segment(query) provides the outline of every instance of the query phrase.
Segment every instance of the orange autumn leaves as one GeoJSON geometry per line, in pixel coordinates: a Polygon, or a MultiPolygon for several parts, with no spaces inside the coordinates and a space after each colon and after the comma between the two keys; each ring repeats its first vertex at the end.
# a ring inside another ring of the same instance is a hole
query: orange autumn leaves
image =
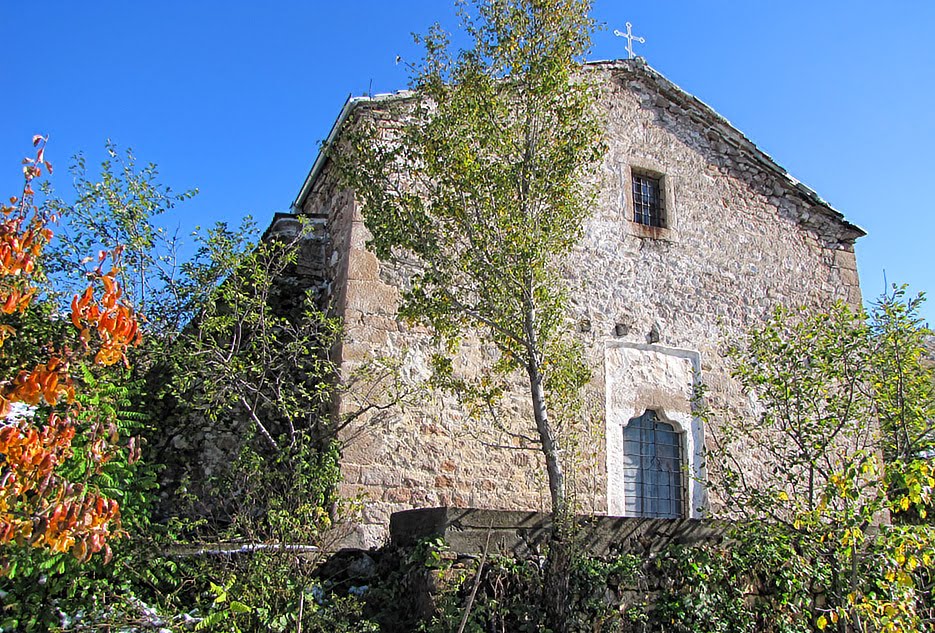
{"type": "Polygon", "coordinates": [[[68,372],[68,364],[60,358],[54,356],[46,363],[37,365],[30,371],[23,370],[11,381],[2,385],[0,389],[0,416],[7,417],[10,412],[12,403],[21,403],[32,406],[37,406],[44,403],[54,407],[62,398],[69,404],[74,402],[75,391],[73,382],[68,372]]]}
{"type": "Polygon", "coordinates": [[[37,289],[30,282],[44,247],[53,235],[47,224],[55,219],[44,214],[32,202],[33,196],[32,181],[42,175],[44,168],[51,173],[51,164],[44,160],[45,138],[37,135],[32,141],[37,150],[35,158],[25,158],[23,167],[25,183],[21,198],[11,197],[8,204],[0,205],[0,312],[7,314],[26,311],[37,289]]]}
{"type": "MultiPolygon", "coordinates": [[[[52,350],[47,361],[19,371],[16,376],[0,383],[0,546],[11,543],[46,548],[55,552],[70,552],[80,560],[87,560],[92,554],[103,551],[106,562],[111,554],[107,541],[120,532],[120,511],[117,502],[99,495],[88,482],[89,474],[99,471],[119,447],[117,430],[112,421],[84,415],[92,420],[78,428],[73,368],[93,355],[92,363],[106,367],[121,361],[128,365],[126,350],[141,341],[137,317],[131,306],[125,301],[116,278],[119,273],[120,248],[101,253],[86,292],[74,298],[70,318],[77,331],[77,345],[62,341],[49,342],[45,347],[52,350]],[[74,455],[73,441],[78,433],[82,433],[85,447],[81,455],[91,462],[82,481],[69,481],[56,470],[74,455]],[[113,264],[109,271],[103,273],[103,264],[109,256],[113,264]],[[47,416],[44,424],[37,423],[40,415],[47,416]]],[[[35,136],[36,157],[24,159],[25,184],[22,196],[0,210],[0,314],[25,313],[36,294],[35,275],[44,247],[53,236],[49,225],[55,218],[43,214],[33,202],[32,181],[52,166],[44,160],[45,137],[35,136]]],[[[0,345],[17,332],[10,324],[0,323],[0,345]]]]}
{"type": "Polygon", "coordinates": [[[113,533],[113,526],[119,527],[119,507],[116,502],[87,491],[84,484],[62,481],[54,472],[69,456],[76,429],[70,420],[53,412],[47,424],[40,429],[24,420],[13,420],[0,429],[0,451],[5,457],[3,480],[0,497],[0,543],[30,544],[57,552],[70,552],[84,561],[93,553],[104,550],[106,559],[111,556],[106,541],[113,533]],[[34,512],[23,513],[24,499],[32,499],[34,512]]]}
{"type": "Polygon", "coordinates": [[[120,247],[114,251],[114,265],[106,275],[102,271],[102,265],[108,253],[102,252],[99,257],[100,263],[95,275],[101,282],[104,291],[99,302],[95,302],[93,285],[89,285],[83,294],[74,298],[71,305],[71,321],[79,331],[82,343],[86,346],[90,344],[93,330],[97,332],[100,342],[94,361],[99,364],[109,366],[121,360],[128,365],[125,351],[129,346],[138,344],[140,340],[139,325],[132,307],[122,301],[122,291],[115,279],[119,271],[118,262],[120,247]]]}

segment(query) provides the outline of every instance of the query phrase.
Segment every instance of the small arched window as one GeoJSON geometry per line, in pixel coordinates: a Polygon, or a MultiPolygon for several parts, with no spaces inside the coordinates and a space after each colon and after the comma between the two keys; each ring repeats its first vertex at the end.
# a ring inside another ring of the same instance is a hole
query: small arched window
{"type": "Polygon", "coordinates": [[[683,505],[684,489],[683,461],[681,437],[672,425],[659,419],[655,411],[648,410],[641,416],[631,419],[624,429],[624,499],[626,516],[661,518],[678,518],[684,515],[683,505]]]}

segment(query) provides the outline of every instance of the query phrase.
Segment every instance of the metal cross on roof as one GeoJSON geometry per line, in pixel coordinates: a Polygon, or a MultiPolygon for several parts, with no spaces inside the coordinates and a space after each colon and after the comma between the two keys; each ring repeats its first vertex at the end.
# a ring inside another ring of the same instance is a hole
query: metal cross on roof
{"type": "Polygon", "coordinates": [[[620,37],[625,37],[628,41],[626,49],[630,60],[636,56],[632,48],[633,41],[640,43],[645,43],[645,39],[642,37],[634,36],[632,33],[632,25],[630,22],[626,22],[626,33],[624,33],[619,30],[614,29],[614,35],[620,37]]]}

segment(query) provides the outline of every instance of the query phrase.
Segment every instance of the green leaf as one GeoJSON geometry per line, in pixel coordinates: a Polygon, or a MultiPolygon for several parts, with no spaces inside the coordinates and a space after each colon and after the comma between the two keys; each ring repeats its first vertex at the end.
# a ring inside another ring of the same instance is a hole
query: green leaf
{"type": "Polygon", "coordinates": [[[238,613],[236,614],[245,613],[250,613],[254,610],[250,606],[238,601],[230,601],[230,609],[232,613],[238,613]]]}

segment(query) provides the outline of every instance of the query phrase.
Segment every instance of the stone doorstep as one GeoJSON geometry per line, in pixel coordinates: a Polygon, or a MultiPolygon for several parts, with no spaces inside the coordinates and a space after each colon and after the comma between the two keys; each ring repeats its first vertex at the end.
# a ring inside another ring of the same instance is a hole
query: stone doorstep
{"type": "MultiPolygon", "coordinates": [[[[550,513],[491,510],[473,508],[438,507],[403,511],[392,514],[390,521],[390,538],[393,545],[410,546],[422,539],[442,537],[454,553],[468,555],[479,555],[483,552],[489,536],[489,554],[524,556],[538,553],[549,534],[552,523],[550,513]]],[[[646,554],[657,552],[670,545],[677,544],[691,545],[706,542],[720,542],[725,538],[727,523],[708,519],[654,519],[591,515],[578,517],[584,547],[591,553],[598,556],[623,553],[646,554]]]]}

